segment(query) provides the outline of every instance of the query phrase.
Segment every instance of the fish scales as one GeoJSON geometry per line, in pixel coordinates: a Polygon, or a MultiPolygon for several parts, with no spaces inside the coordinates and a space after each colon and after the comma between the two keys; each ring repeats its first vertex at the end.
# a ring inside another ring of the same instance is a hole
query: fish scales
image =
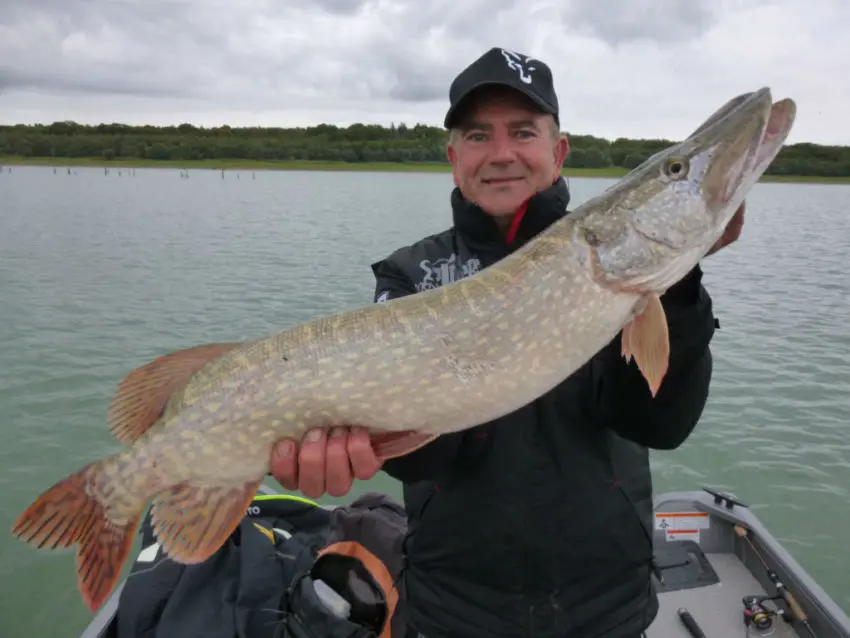
{"type": "Polygon", "coordinates": [[[12,533],[38,547],[77,547],[78,586],[88,608],[97,609],[114,586],[146,504],[151,503],[154,532],[164,551],[174,560],[189,564],[207,559],[230,536],[268,470],[272,447],[281,437],[299,440],[310,428],[357,424],[369,428],[376,454],[383,459],[408,453],[441,434],[468,428],[520,408],[558,384],[619,336],[623,358],[637,365],[652,397],[661,390],[669,355],[667,324],[659,297],[709,251],[748,192],[779,151],[794,121],[796,106],[790,98],[774,103],[767,88],[729,100],[683,141],[657,153],[602,194],[592,198],[506,258],[470,277],[437,289],[317,319],[262,339],[236,343],[204,344],[166,355],[130,372],[121,382],[107,411],[110,430],[127,447],[115,454],[88,464],[46,490],[18,517],[12,533]]]}
{"type": "MultiPolygon", "coordinates": [[[[105,501],[104,487],[117,475],[145,476],[144,468],[157,458],[159,478],[164,485],[190,481],[202,484],[245,483],[267,462],[270,444],[284,436],[300,438],[309,427],[367,423],[374,429],[436,433],[465,428],[496,417],[538,396],[561,380],[564,366],[575,367],[591,356],[600,339],[622,325],[634,306],[633,296],[616,294],[594,283],[578,259],[564,259],[574,224],[564,224],[546,235],[547,240],[506,259],[502,269],[511,275],[462,281],[477,289],[480,302],[491,308],[488,318],[476,328],[449,329],[467,324],[470,313],[462,303],[449,303],[456,311],[439,334],[417,331],[417,321],[397,321],[402,310],[389,304],[324,319],[327,329],[311,324],[312,341],[296,330],[255,342],[220,357],[198,373],[174,399],[180,406],[180,419],[155,431],[145,446],[137,446],[117,461],[94,493],[105,501]],[[364,326],[386,325],[381,342],[367,337],[364,326]],[[500,301],[489,298],[508,283],[500,301]],[[237,378],[238,384],[210,380],[237,378]]],[[[126,497],[121,501],[116,521],[123,522],[139,505],[126,497]]],[[[438,289],[427,302],[442,306],[443,289],[438,289]]],[[[454,287],[454,295],[462,301],[464,285],[454,287]]],[[[145,493],[137,480],[135,494],[145,493]]]]}
{"type": "MultiPolygon", "coordinates": [[[[377,430],[437,433],[466,428],[514,409],[519,401],[529,402],[563,379],[563,369],[576,367],[592,355],[599,338],[619,328],[634,304],[634,298],[615,294],[593,283],[578,259],[569,259],[571,225],[562,226],[561,238],[554,232],[530,250],[507,258],[500,268],[511,275],[507,281],[502,274],[463,281],[457,286],[411,297],[408,309],[401,304],[383,304],[321,320],[312,340],[300,340],[297,331],[252,344],[251,349],[229,352],[191,382],[201,387],[194,394],[203,398],[198,410],[227,405],[226,420],[236,429],[251,423],[251,414],[261,405],[267,438],[300,437],[309,427],[364,423],[377,430]],[[453,308],[436,331],[425,308],[445,305],[453,308]],[[206,380],[239,377],[240,387],[211,386],[206,380]],[[489,310],[483,320],[465,302],[472,298],[489,310]],[[543,357],[546,348],[564,353],[559,360],[543,357]],[[232,404],[241,395],[244,409],[232,404]],[[503,302],[494,298],[494,291],[502,291],[503,302]],[[287,352],[286,360],[268,355],[287,352]],[[608,322],[598,321],[599,316],[611,317],[608,322]]],[[[212,440],[232,436],[226,429],[204,435],[212,440]]],[[[185,414],[184,427],[198,428],[191,411],[185,414]]]]}

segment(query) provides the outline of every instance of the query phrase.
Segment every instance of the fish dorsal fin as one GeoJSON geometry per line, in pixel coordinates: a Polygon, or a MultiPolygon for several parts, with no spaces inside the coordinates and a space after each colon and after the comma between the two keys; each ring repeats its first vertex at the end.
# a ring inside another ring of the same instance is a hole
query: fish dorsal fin
{"type": "Polygon", "coordinates": [[[127,374],[119,384],[108,410],[108,423],[110,431],[122,444],[129,445],[135,442],[161,417],[171,396],[186,385],[193,375],[210,362],[238,346],[238,342],[199,345],[161,356],[127,374]]]}

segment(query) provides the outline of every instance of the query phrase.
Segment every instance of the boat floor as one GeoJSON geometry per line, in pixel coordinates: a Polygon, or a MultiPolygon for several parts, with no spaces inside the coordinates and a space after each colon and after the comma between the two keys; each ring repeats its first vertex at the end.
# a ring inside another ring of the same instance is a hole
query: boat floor
{"type": "MultiPolygon", "coordinates": [[[[764,589],[735,554],[703,554],[716,573],[719,583],[698,585],[692,588],[659,592],[659,613],[647,633],[647,638],[692,638],[679,618],[677,611],[681,608],[686,608],[708,638],[722,638],[770,636],[774,638],[797,638],[799,634],[782,619],[774,616],[772,628],[763,631],[751,626],[748,634],[744,622],[742,597],[754,595],[767,595],[764,589]]],[[[770,610],[776,609],[771,601],[764,604],[770,610]]]]}

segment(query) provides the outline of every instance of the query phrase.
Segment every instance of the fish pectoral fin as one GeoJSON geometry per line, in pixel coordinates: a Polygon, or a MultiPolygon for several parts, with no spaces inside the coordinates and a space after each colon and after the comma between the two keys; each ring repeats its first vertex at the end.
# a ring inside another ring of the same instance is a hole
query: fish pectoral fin
{"type": "Polygon", "coordinates": [[[238,485],[220,486],[197,485],[188,482],[173,486],[162,491],[154,499],[151,516],[154,533],[162,548],[171,559],[183,564],[196,564],[204,561],[214,554],[227,540],[240,523],[257,491],[262,479],[238,485]]]}
{"type": "Polygon", "coordinates": [[[109,428],[118,441],[129,446],[140,437],[160,418],[172,394],[186,385],[191,377],[205,365],[239,345],[239,343],[215,343],[201,345],[185,349],[161,356],[129,373],[120,383],[108,409],[108,420],[109,428]]]}
{"type": "Polygon", "coordinates": [[[659,295],[652,294],[647,296],[641,312],[623,329],[621,337],[621,352],[627,363],[633,358],[648,384],[651,394],[655,397],[666,374],[669,363],[669,334],[666,316],[659,295]]]}
{"type": "Polygon", "coordinates": [[[631,344],[631,322],[622,330],[621,337],[621,353],[627,363],[631,362],[632,357],[631,344]]]}
{"type": "Polygon", "coordinates": [[[437,435],[424,434],[413,431],[390,432],[380,431],[370,431],[370,440],[374,451],[379,461],[383,461],[408,454],[436,439],[437,435]]]}
{"type": "Polygon", "coordinates": [[[118,581],[133,543],[133,533],[143,515],[141,510],[120,524],[115,524],[107,517],[105,508],[88,491],[91,475],[102,474],[106,461],[102,460],[91,463],[55,484],[41,495],[18,518],[12,530],[15,536],[38,548],[67,548],[77,545],[76,562],[78,588],[88,609],[93,613],[101,606],[118,581]]]}

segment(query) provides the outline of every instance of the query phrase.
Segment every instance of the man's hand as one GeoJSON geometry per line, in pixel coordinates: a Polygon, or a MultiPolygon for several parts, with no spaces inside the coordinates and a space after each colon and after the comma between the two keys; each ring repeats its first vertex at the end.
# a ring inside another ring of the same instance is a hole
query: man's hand
{"type": "Polygon", "coordinates": [[[382,465],[373,451],[367,430],[360,428],[334,428],[329,434],[323,429],[312,430],[305,435],[299,450],[296,441],[288,439],[280,440],[273,449],[271,457],[271,474],[284,488],[293,491],[300,491],[309,498],[317,498],[326,493],[335,497],[345,496],[352,487],[354,479],[367,480],[373,477],[382,465]]]}
{"type": "Polygon", "coordinates": [[[741,234],[744,222],[746,202],[743,202],[731,219],[726,228],[722,236],[708,252],[706,256],[710,255],[715,253],[724,247],[729,245],[737,241],[741,234]]]}

